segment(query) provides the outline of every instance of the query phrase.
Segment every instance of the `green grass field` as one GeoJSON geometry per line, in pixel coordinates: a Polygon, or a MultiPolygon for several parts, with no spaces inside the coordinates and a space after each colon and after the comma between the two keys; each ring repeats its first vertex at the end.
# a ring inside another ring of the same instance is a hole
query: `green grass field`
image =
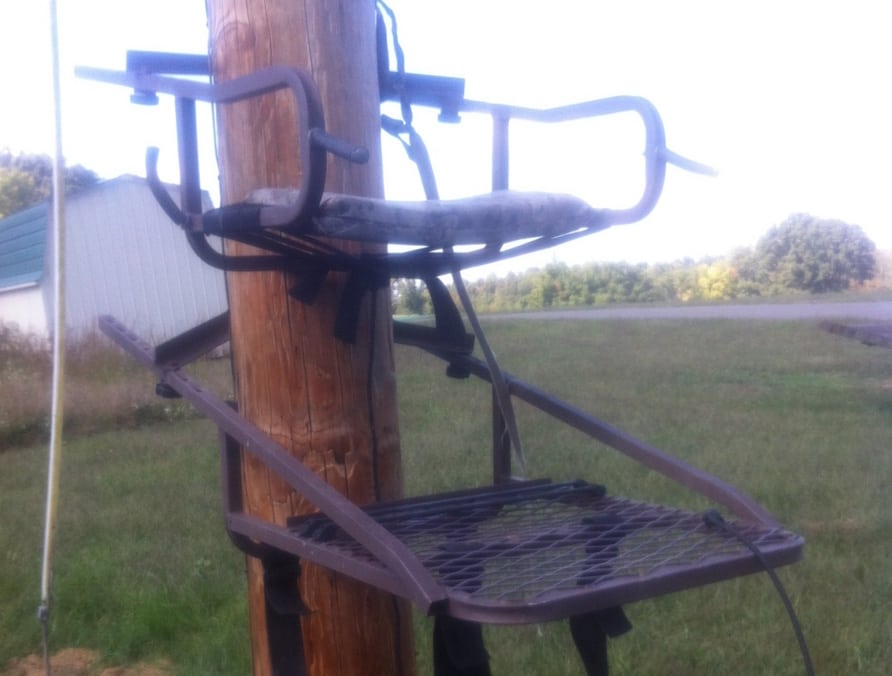
{"type": "MultiPolygon", "coordinates": [[[[738,486],[807,540],[804,561],[779,571],[802,621],[818,674],[887,674],[892,654],[892,352],[825,333],[809,322],[671,321],[525,322],[491,321],[490,338],[507,370],[738,486]]],[[[209,422],[162,410],[138,419],[109,415],[99,388],[103,425],[83,425],[65,441],[52,628],[53,649],[74,646],[98,650],[107,665],[166,659],[179,674],[248,674],[250,666],[242,558],[227,541],[221,519],[215,431],[209,422]]],[[[636,629],[611,644],[613,674],[800,674],[804,672],[790,623],[766,576],[758,575],[631,605],[626,610],[636,629]]],[[[446,380],[443,365],[415,352],[397,349],[403,457],[409,495],[482,484],[489,480],[489,390],[477,382],[446,380]]],[[[39,651],[38,602],[46,452],[45,444],[18,444],[0,451],[0,674],[10,659],[39,651]]],[[[705,503],[671,483],[520,406],[519,415],[532,476],[587,479],[606,484],[612,493],[698,508],[705,503]]],[[[582,674],[565,624],[487,629],[494,675],[582,674]]],[[[415,618],[419,674],[430,674],[430,621],[415,618]]],[[[119,377],[146,391],[146,402],[128,393],[128,411],[152,405],[146,379],[121,366],[119,377]]],[[[201,368],[226,372],[227,364],[218,362],[201,368]]]]}

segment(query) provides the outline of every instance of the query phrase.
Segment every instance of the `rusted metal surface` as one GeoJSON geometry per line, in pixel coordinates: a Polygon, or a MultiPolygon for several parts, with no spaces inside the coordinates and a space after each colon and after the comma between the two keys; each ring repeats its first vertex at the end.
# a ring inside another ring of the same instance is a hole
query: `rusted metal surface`
{"type": "MultiPolygon", "coordinates": [[[[223,440],[221,469],[227,528],[235,543],[254,556],[264,557],[271,548],[327,567],[410,600],[424,612],[484,622],[511,624],[550,620],[622,604],[759,571],[762,566],[742,544],[705,522],[703,514],[606,495],[603,488],[582,482],[551,484],[548,480],[496,485],[492,487],[359,507],[340,495],[234,410],[180,371],[185,359],[226,338],[223,315],[192,331],[190,337],[181,337],[153,349],[111,317],[101,318],[100,328],[220,427],[223,440]],[[238,446],[255,455],[321,510],[320,514],[291,520],[286,528],[243,513],[238,446]]],[[[801,558],[803,538],[782,528],[762,507],[726,483],[638,440],[512,376],[506,376],[511,394],[728,508],[736,516],[735,529],[755,543],[772,566],[786,565],[801,558]]],[[[450,350],[442,358],[485,380],[490,380],[484,362],[450,350]]]]}

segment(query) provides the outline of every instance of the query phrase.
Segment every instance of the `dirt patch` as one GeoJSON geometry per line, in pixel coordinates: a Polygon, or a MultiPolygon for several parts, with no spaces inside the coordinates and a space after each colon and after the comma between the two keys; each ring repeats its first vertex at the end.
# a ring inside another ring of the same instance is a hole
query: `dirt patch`
{"type": "MultiPolygon", "coordinates": [[[[51,671],[54,676],[81,676],[90,674],[99,660],[98,653],[85,649],[70,648],[58,652],[50,658],[51,671]]],[[[43,676],[44,672],[43,655],[31,655],[20,660],[15,660],[8,665],[1,676],[43,676]]]]}
{"type": "MultiPolygon", "coordinates": [[[[100,656],[97,652],[85,649],[69,648],[58,652],[50,658],[52,676],[171,676],[174,672],[171,665],[165,663],[141,664],[125,667],[114,667],[99,669],[100,656]]],[[[12,661],[6,665],[0,676],[44,676],[44,668],[43,657],[39,655],[31,655],[24,658],[12,661]]]]}
{"type": "Polygon", "coordinates": [[[172,666],[167,664],[157,664],[145,665],[139,664],[131,667],[117,667],[107,668],[101,671],[99,676],[171,676],[174,672],[172,666]]]}

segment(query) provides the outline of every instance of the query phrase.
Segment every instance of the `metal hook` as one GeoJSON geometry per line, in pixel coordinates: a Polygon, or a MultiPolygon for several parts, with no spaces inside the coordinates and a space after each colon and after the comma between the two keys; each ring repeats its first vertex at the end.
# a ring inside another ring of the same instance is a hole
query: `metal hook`
{"type": "Polygon", "coordinates": [[[159,205],[168,217],[178,225],[187,230],[190,223],[190,217],[179,208],[169,194],[160,180],[157,171],[157,165],[159,150],[157,147],[148,147],[146,153],[146,178],[150,189],[152,193],[159,205]]]}
{"type": "Polygon", "coordinates": [[[316,147],[324,150],[336,156],[356,164],[364,164],[368,162],[369,156],[369,150],[363,146],[354,144],[329,134],[325,130],[318,127],[315,127],[309,130],[309,140],[316,147]]]}

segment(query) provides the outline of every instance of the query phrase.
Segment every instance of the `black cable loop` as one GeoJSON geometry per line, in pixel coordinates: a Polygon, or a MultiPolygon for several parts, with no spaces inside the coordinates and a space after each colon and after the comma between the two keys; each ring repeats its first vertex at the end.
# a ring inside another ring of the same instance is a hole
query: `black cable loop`
{"type": "Polygon", "coordinates": [[[394,11],[382,0],[378,0],[377,5],[388,15],[391,25],[391,33],[393,40],[393,45],[397,68],[397,75],[395,86],[400,98],[401,111],[404,123],[408,126],[411,126],[413,119],[413,113],[411,108],[411,104],[406,93],[405,80],[405,57],[398,38],[397,20],[394,11]]]}
{"type": "Polygon", "coordinates": [[[366,392],[370,433],[370,452],[374,497],[376,503],[381,501],[381,494],[378,455],[379,451],[374,402],[374,362],[376,342],[377,306],[377,290],[371,290],[368,348],[366,392]]]}
{"type": "Polygon", "coordinates": [[[771,580],[786,610],[797,640],[807,676],[814,676],[814,669],[809,650],[802,627],[789,596],[774,569],[757,546],[723,518],[717,510],[708,510],[703,515],[703,521],[709,526],[715,527],[732,536],[753,553],[771,580]]]}

